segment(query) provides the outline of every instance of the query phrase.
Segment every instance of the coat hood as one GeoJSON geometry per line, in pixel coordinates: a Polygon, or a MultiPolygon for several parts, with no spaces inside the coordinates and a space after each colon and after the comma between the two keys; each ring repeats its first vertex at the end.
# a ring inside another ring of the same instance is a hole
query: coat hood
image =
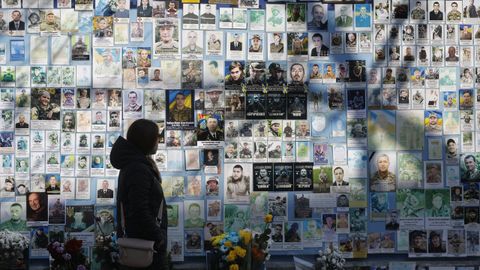
{"type": "Polygon", "coordinates": [[[134,145],[121,136],[120,136],[113,145],[110,156],[110,161],[113,167],[117,169],[121,169],[133,162],[140,162],[145,164],[150,167],[152,166],[151,164],[138,148],[134,145]]]}

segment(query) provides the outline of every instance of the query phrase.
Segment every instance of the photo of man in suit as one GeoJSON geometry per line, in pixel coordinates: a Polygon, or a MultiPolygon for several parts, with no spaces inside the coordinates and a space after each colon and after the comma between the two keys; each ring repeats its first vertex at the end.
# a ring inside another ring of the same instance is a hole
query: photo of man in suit
{"type": "Polygon", "coordinates": [[[443,13],[444,12],[440,11],[440,3],[436,1],[436,2],[433,3],[433,9],[429,14],[429,19],[432,20],[443,20],[443,13]]]}
{"type": "Polygon", "coordinates": [[[351,6],[345,5],[344,5],[340,7],[340,16],[336,17],[335,20],[336,23],[336,27],[352,27],[353,25],[353,20],[352,16],[349,15],[348,8],[351,6]]]}
{"type": "Polygon", "coordinates": [[[240,42],[240,37],[238,33],[235,33],[234,36],[234,41],[230,42],[230,50],[233,51],[242,51],[242,42],[240,42]]]}
{"type": "Polygon", "coordinates": [[[102,184],[102,188],[97,191],[97,198],[105,198],[109,199],[113,198],[113,190],[111,189],[109,189],[109,184],[107,180],[103,180],[102,184]]]}
{"type": "Polygon", "coordinates": [[[18,10],[14,10],[11,15],[12,17],[12,21],[9,22],[9,30],[12,31],[24,31],[25,29],[25,22],[23,21],[21,21],[21,12],[18,10]]]}

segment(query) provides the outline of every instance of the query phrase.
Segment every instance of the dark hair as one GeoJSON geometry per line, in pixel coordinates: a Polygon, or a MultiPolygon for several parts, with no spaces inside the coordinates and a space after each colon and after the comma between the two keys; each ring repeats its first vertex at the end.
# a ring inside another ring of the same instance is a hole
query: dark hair
{"type": "Polygon", "coordinates": [[[150,120],[144,119],[138,119],[132,123],[128,130],[127,135],[127,140],[138,148],[144,155],[149,155],[154,153],[151,152],[156,150],[157,139],[159,134],[159,130],[158,125],[154,122],[150,120]]]}
{"type": "Polygon", "coordinates": [[[237,168],[243,171],[243,167],[242,166],[237,164],[237,165],[234,166],[233,169],[237,168]]]}
{"type": "Polygon", "coordinates": [[[464,158],[464,162],[465,161],[470,158],[472,158],[474,162],[476,162],[476,158],[472,155],[468,155],[464,158]]]}
{"type": "Polygon", "coordinates": [[[15,207],[19,207],[23,209],[23,206],[21,204],[17,203],[13,203],[10,207],[11,208],[17,206],[15,207]]]}
{"type": "Polygon", "coordinates": [[[447,146],[451,143],[452,143],[456,144],[455,140],[454,140],[450,138],[450,139],[447,140],[447,146]]]}
{"type": "Polygon", "coordinates": [[[319,37],[322,41],[323,39],[323,38],[321,34],[319,33],[315,33],[312,37],[312,39],[316,37],[319,37]]]}
{"type": "Polygon", "coordinates": [[[212,65],[216,67],[217,69],[218,65],[217,61],[211,61],[210,60],[209,65],[212,65]]]}

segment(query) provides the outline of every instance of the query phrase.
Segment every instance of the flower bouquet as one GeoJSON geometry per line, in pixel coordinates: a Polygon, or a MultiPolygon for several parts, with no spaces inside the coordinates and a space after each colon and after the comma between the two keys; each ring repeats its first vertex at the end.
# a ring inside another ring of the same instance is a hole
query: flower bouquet
{"type": "MultiPolygon", "coordinates": [[[[119,249],[117,243],[117,238],[115,232],[107,233],[104,232],[100,223],[102,218],[98,217],[95,220],[97,227],[100,232],[96,237],[95,245],[93,253],[94,255],[93,263],[97,264],[100,270],[114,270],[119,269],[120,266],[118,262],[119,256],[119,249]]],[[[94,269],[95,267],[93,264],[92,266],[94,269]]]]}
{"type": "Polygon", "coordinates": [[[29,245],[29,238],[17,232],[13,232],[8,230],[2,230],[0,233],[0,269],[16,269],[25,267],[24,256],[24,251],[28,249],[29,245]]]}
{"type": "Polygon", "coordinates": [[[68,240],[64,245],[56,241],[48,245],[47,249],[53,259],[51,269],[56,270],[85,270],[89,269],[89,263],[86,256],[82,252],[82,240],[78,240],[75,238],[68,240]]]}
{"type": "Polygon", "coordinates": [[[118,259],[119,255],[118,246],[116,242],[116,234],[112,233],[111,235],[98,235],[96,238],[96,243],[94,249],[95,259],[95,263],[99,264],[101,270],[106,269],[110,270],[119,269],[118,259]]]}
{"type": "Polygon", "coordinates": [[[345,266],[346,261],[342,256],[339,250],[331,246],[327,248],[326,247],[325,251],[321,250],[319,252],[319,256],[317,259],[315,267],[316,270],[339,270],[344,269],[344,264],[345,266]]]}
{"type": "Polygon", "coordinates": [[[265,230],[260,234],[255,235],[252,240],[252,232],[247,229],[241,230],[238,232],[230,232],[219,235],[212,238],[213,254],[214,258],[211,262],[215,265],[210,265],[211,270],[237,270],[264,269],[264,262],[269,259],[268,248],[269,248],[270,238],[269,234],[271,233],[270,224],[272,220],[272,215],[267,215],[265,218],[265,230]]]}

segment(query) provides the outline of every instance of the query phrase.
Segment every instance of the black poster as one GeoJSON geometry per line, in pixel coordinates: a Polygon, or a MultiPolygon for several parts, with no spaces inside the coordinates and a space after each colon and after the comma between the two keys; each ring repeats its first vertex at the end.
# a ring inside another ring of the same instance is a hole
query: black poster
{"type": "Polygon", "coordinates": [[[256,92],[247,92],[247,95],[246,100],[247,98],[246,117],[248,119],[261,119],[266,118],[266,96],[267,95],[262,92],[258,92],[254,91],[256,92]]]}
{"type": "Polygon", "coordinates": [[[273,164],[271,163],[254,163],[253,166],[253,171],[254,175],[253,182],[254,180],[253,190],[256,191],[273,191],[273,164]]]}
{"type": "Polygon", "coordinates": [[[287,119],[307,119],[307,93],[289,93],[287,97],[287,119]]]}
{"type": "Polygon", "coordinates": [[[293,163],[277,163],[279,164],[274,164],[274,191],[293,191],[293,163]]]}
{"type": "Polygon", "coordinates": [[[313,163],[295,163],[294,166],[294,187],[295,191],[309,191],[313,190],[313,184],[312,180],[313,170],[313,163]]]}
{"type": "Polygon", "coordinates": [[[267,112],[266,114],[268,119],[285,119],[286,115],[286,95],[282,92],[270,92],[267,96],[267,112]]]}

